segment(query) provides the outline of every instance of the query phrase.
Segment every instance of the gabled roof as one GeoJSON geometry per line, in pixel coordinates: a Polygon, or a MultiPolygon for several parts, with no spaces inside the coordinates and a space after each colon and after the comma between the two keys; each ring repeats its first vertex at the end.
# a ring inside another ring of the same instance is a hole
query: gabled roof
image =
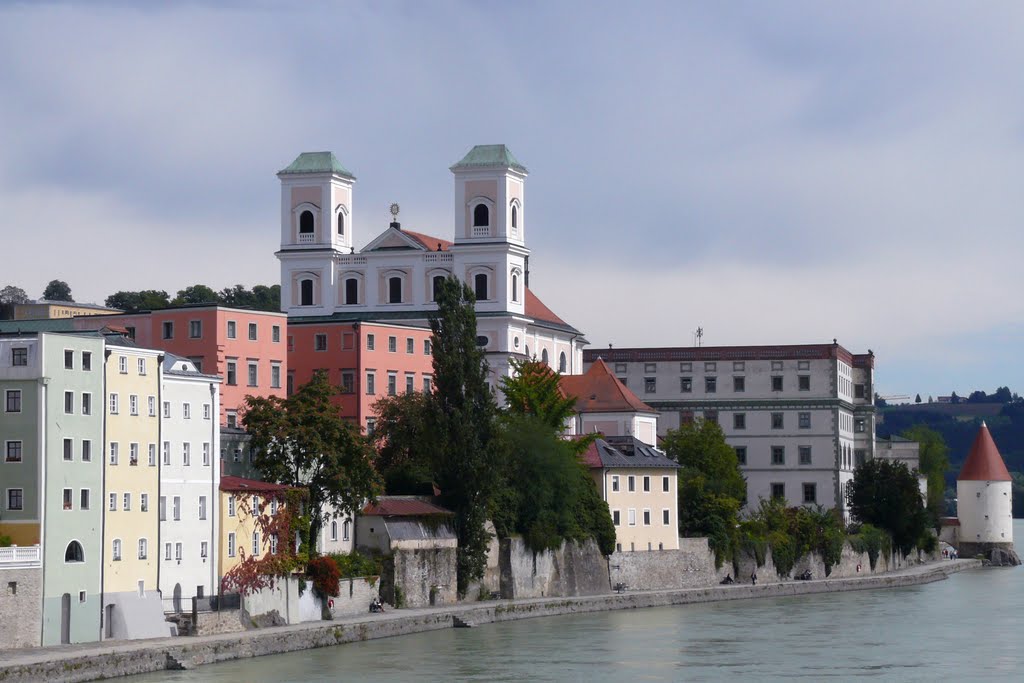
{"type": "Polygon", "coordinates": [[[637,412],[656,414],[656,410],[642,401],[614,375],[603,360],[599,359],[582,375],[563,375],[560,380],[560,387],[565,394],[577,398],[576,409],[578,413],[637,412]]]}
{"type": "Polygon", "coordinates": [[[464,169],[487,168],[510,168],[525,174],[528,170],[512,154],[510,150],[503,144],[494,144],[492,145],[476,145],[458,162],[449,168],[453,171],[464,169]]]}
{"type": "Polygon", "coordinates": [[[549,308],[527,287],[525,290],[524,310],[526,315],[536,320],[554,323],[560,325],[567,326],[569,325],[549,308]]]}
{"type": "Polygon", "coordinates": [[[412,517],[439,515],[453,515],[451,511],[415,497],[387,496],[379,498],[377,502],[366,505],[362,511],[362,515],[412,517]]]}
{"type": "Polygon", "coordinates": [[[331,151],[302,153],[287,167],[279,171],[279,175],[284,174],[304,174],[331,173],[355,180],[355,176],[342,165],[331,151]]]}
{"type": "Polygon", "coordinates": [[[362,253],[376,251],[409,249],[421,251],[437,251],[439,244],[442,251],[448,251],[452,245],[450,241],[421,233],[401,229],[396,223],[391,226],[375,238],[362,249],[362,253]]]}
{"type": "Polygon", "coordinates": [[[292,487],[285,485],[249,479],[233,476],[222,476],[220,482],[220,490],[227,492],[274,492],[290,490],[292,487]]]}
{"type": "Polygon", "coordinates": [[[957,479],[959,481],[1011,481],[1011,477],[984,421],[976,436],[969,453],[957,479]]]}
{"type": "Polygon", "coordinates": [[[453,244],[452,242],[438,237],[402,229],[403,233],[412,237],[419,242],[429,251],[448,251],[453,244]]]}
{"type": "Polygon", "coordinates": [[[651,468],[678,469],[680,465],[662,453],[631,436],[621,436],[595,439],[581,457],[584,463],[592,469],[611,468],[651,468]]]}

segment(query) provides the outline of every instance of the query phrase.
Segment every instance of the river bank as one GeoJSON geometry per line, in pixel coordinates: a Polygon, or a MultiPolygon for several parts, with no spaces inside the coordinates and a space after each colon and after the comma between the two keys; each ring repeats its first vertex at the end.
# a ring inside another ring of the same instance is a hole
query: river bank
{"type": "Polygon", "coordinates": [[[952,573],[981,566],[978,560],[939,561],[879,575],[795,582],[718,586],[705,588],[636,592],[572,598],[548,598],[463,604],[437,608],[400,610],[345,619],[207,636],[170,638],[0,652],[0,682],[45,681],[87,681],[170,669],[191,668],[205,664],[449,628],[461,623],[476,625],[545,616],[732,600],[903,587],[943,580],[952,573]]]}

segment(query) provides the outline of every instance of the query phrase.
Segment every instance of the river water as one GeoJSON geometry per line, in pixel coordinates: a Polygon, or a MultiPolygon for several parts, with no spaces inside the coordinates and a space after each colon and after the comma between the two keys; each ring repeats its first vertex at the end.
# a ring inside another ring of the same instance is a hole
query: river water
{"type": "MultiPolygon", "coordinates": [[[[188,672],[170,672],[134,677],[132,683],[202,682],[229,683],[359,681],[363,680],[423,683],[427,681],[586,681],[590,683],[621,681],[853,680],[918,681],[1024,680],[1024,569],[978,569],[953,575],[949,580],[907,588],[749,600],[525,620],[466,629],[452,629],[207,666],[188,672]]],[[[1014,521],[1017,550],[1024,557],[1024,520],[1014,521]]]]}

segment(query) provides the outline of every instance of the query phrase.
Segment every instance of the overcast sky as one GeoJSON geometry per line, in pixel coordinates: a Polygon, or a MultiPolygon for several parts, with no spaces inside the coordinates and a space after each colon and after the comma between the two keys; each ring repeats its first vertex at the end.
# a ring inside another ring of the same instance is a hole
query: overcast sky
{"type": "Polygon", "coordinates": [[[1024,392],[1019,354],[1024,338],[1024,190],[1024,3],[623,2],[184,3],[162,10],[154,3],[6,3],[0,7],[0,284],[18,284],[35,298],[53,277],[69,281],[77,300],[99,302],[118,289],[179,289],[197,282],[219,287],[278,282],[279,192],[276,174],[300,152],[331,149],[357,177],[353,222],[358,247],[387,227],[389,203],[400,202],[404,227],[451,237],[453,208],[451,166],[474,144],[505,143],[530,170],[525,196],[532,290],[597,345],[689,346],[699,325],[707,345],[829,342],[835,337],[854,353],[874,349],[880,393],[936,395],[1006,386],[1024,392]]]}

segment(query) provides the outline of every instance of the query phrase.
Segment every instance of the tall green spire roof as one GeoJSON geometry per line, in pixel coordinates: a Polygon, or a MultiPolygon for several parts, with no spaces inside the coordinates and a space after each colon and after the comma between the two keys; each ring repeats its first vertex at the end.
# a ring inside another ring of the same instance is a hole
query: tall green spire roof
{"type": "Polygon", "coordinates": [[[527,169],[514,157],[509,149],[503,143],[493,145],[476,145],[457,163],[450,167],[450,170],[495,167],[508,168],[527,174],[527,169]]]}
{"type": "Polygon", "coordinates": [[[355,176],[340,163],[332,151],[324,151],[322,152],[305,152],[301,154],[287,167],[278,172],[282,174],[298,174],[331,173],[355,180],[355,176]]]}

